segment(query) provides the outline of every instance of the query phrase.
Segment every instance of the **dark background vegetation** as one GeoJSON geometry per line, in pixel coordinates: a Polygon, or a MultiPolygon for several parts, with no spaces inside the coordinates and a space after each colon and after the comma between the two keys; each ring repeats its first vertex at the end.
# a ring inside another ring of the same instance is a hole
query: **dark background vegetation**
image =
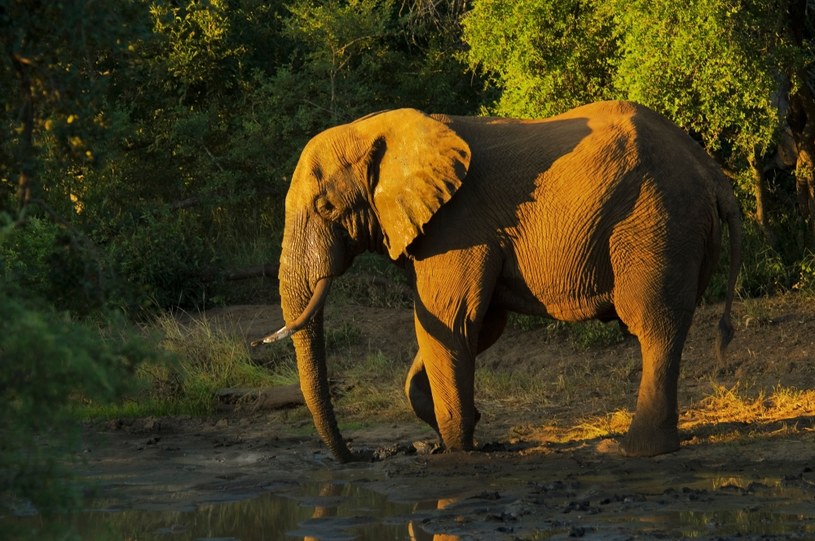
{"type": "MultiPolygon", "coordinates": [[[[65,425],[61,412],[71,400],[116,398],[139,361],[163,355],[135,324],[172,308],[199,309],[235,301],[273,302],[274,288],[237,287],[234,278],[262,270],[273,275],[282,235],[283,203],[289,177],[306,140],[323,129],[384,108],[413,107],[432,112],[540,117],[596,100],[618,98],[639,101],[667,115],[708,149],[732,179],[745,214],[744,264],[739,292],[746,297],[815,287],[815,7],[812,0],[490,0],[108,0],[0,0],[0,395],[0,497],[0,515],[25,502],[41,510],[69,504],[64,491],[51,492],[61,478],[56,458],[28,452],[43,434],[65,425]]],[[[708,291],[713,299],[722,294],[722,278],[708,291]]]]}

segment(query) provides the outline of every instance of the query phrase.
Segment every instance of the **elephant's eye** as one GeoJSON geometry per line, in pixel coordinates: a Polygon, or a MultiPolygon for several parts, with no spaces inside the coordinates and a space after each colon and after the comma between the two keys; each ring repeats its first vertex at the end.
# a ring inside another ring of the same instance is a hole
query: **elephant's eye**
{"type": "Polygon", "coordinates": [[[336,211],[336,207],[326,197],[322,196],[316,200],[316,210],[322,217],[327,219],[331,218],[335,215],[336,211]]]}

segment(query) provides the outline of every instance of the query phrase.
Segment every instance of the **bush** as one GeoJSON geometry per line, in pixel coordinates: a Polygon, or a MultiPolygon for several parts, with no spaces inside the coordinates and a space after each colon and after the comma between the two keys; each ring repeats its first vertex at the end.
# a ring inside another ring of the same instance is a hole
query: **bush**
{"type": "Polygon", "coordinates": [[[104,250],[116,280],[116,290],[111,301],[115,304],[128,308],[130,312],[160,307],[164,308],[176,306],[185,307],[203,306],[206,302],[205,294],[208,283],[214,283],[218,280],[213,269],[218,268],[218,259],[213,244],[209,242],[197,220],[186,217],[183,212],[174,215],[150,214],[124,227],[118,235],[111,235],[104,250]]]}
{"type": "Polygon", "coordinates": [[[88,242],[76,233],[43,218],[31,217],[19,226],[5,230],[3,241],[0,245],[0,273],[7,289],[22,297],[47,299],[57,310],[70,310],[81,315],[100,307],[104,293],[99,262],[88,242]]]}
{"type": "MultiPolygon", "coordinates": [[[[0,460],[0,516],[35,512],[46,517],[76,509],[81,500],[80,488],[73,478],[69,466],[79,449],[80,427],[73,413],[74,406],[80,401],[103,403],[114,401],[127,389],[131,374],[142,359],[159,355],[156,348],[127,329],[114,318],[103,326],[75,322],[55,311],[41,308],[0,289],[0,351],[4,355],[0,370],[0,460]]],[[[38,538],[47,532],[12,531],[4,524],[4,535],[38,538]]],[[[49,520],[29,524],[27,528],[48,528],[49,520]]]]}

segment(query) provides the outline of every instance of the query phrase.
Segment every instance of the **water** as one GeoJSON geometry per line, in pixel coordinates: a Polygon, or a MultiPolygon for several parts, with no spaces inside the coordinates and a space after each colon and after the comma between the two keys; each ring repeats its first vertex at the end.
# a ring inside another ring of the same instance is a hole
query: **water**
{"type": "Polygon", "coordinates": [[[413,524],[412,513],[422,505],[391,502],[381,495],[349,483],[328,482],[307,484],[284,495],[272,493],[246,500],[224,503],[200,504],[188,510],[160,510],[142,509],[130,510],[102,509],[80,514],[74,524],[82,539],[129,539],[143,541],[253,540],[276,541],[291,541],[295,539],[333,541],[356,540],[360,541],[403,540],[424,539],[415,536],[419,527],[413,524]]]}
{"type": "Polygon", "coordinates": [[[294,539],[332,541],[463,541],[473,539],[622,539],[631,537],[719,539],[742,538],[815,538],[815,493],[811,481],[723,476],[710,473],[700,473],[678,480],[637,474],[623,479],[612,475],[592,474],[546,483],[519,478],[488,479],[479,489],[456,498],[416,502],[398,502],[354,482],[335,480],[269,487],[270,493],[238,500],[191,504],[181,498],[172,505],[118,500],[98,501],[93,509],[75,517],[71,524],[81,539],[149,541],[218,541],[233,540],[290,541],[294,539]]]}

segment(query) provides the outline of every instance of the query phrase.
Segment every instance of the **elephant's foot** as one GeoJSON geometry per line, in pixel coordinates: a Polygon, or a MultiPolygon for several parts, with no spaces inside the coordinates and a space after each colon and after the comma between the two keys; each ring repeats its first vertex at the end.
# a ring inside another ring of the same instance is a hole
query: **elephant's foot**
{"type": "Polygon", "coordinates": [[[656,428],[640,426],[632,424],[628,432],[621,445],[621,450],[623,455],[631,457],[649,457],[677,451],[680,447],[679,437],[677,428],[656,428]]]}
{"type": "Polygon", "coordinates": [[[444,452],[471,451],[475,449],[474,438],[474,423],[460,420],[457,422],[451,422],[440,426],[441,439],[443,444],[444,452]]]}
{"type": "Polygon", "coordinates": [[[447,453],[454,452],[467,451],[471,451],[475,450],[475,446],[472,440],[468,442],[464,441],[459,441],[449,445],[446,443],[444,443],[443,448],[443,452],[447,453]]]}
{"type": "MultiPolygon", "coordinates": [[[[408,375],[405,386],[405,391],[408,401],[416,416],[430,426],[440,436],[440,432],[435,413],[435,407],[429,382],[426,372],[420,360],[416,360],[408,375]]],[[[479,422],[481,415],[478,409],[474,407],[474,425],[479,422]]]]}

